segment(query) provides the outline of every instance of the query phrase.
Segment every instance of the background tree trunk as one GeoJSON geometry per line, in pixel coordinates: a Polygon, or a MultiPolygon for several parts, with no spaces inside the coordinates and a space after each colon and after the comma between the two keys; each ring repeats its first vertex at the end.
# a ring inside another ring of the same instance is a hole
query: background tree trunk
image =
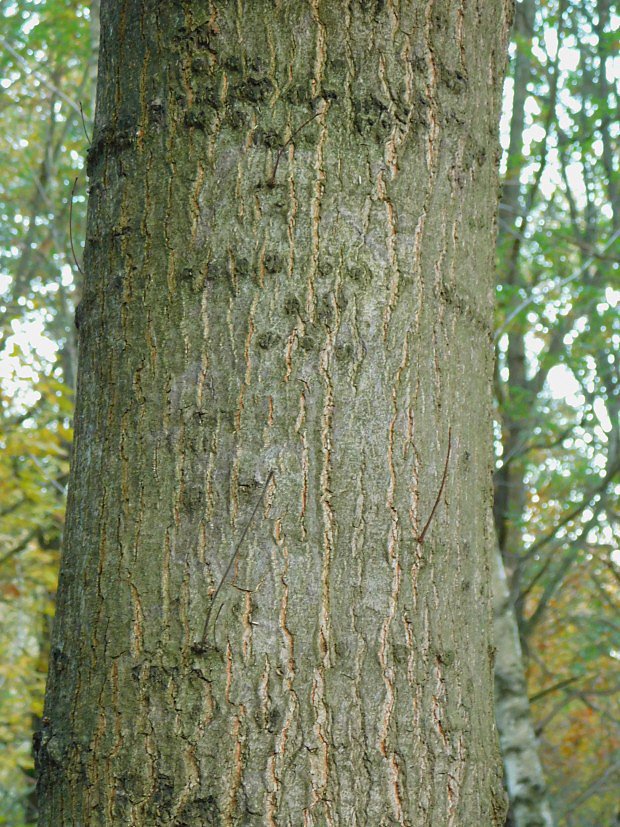
{"type": "Polygon", "coordinates": [[[443,2],[162,3],[102,2],[100,75],[94,140],[89,154],[90,194],[84,297],[78,310],[80,367],[71,491],[44,723],[39,753],[42,824],[501,825],[504,807],[492,704],[490,578],[492,308],[498,112],[511,8],[509,2],[443,2]],[[271,471],[275,473],[229,578],[209,610],[233,550],[271,471]]]}
{"type": "Polygon", "coordinates": [[[501,554],[498,549],[494,557],[493,587],[495,614],[494,626],[496,651],[495,674],[495,696],[496,714],[510,806],[510,827],[553,827],[553,818],[547,798],[547,789],[538,753],[538,745],[530,714],[530,706],[518,629],[509,592],[501,554]]]}

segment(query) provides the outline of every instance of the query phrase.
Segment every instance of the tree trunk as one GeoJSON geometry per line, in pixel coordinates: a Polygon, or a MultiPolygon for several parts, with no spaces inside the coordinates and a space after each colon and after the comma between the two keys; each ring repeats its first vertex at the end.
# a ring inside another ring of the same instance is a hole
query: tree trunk
{"type": "Polygon", "coordinates": [[[101,2],[102,41],[95,135],[89,155],[90,193],[84,298],[78,310],[80,361],[74,461],[46,709],[39,754],[42,825],[501,825],[504,807],[492,701],[490,575],[492,304],[498,113],[511,8],[508,2],[279,2],[143,3],[101,2]]]}
{"type": "Polygon", "coordinates": [[[495,614],[495,641],[496,645],[495,688],[496,715],[505,770],[506,783],[510,805],[510,827],[553,827],[553,819],[547,797],[547,789],[538,753],[538,744],[530,715],[530,707],[518,629],[511,602],[501,554],[498,549],[494,557],[493,587],[495,614]]]}

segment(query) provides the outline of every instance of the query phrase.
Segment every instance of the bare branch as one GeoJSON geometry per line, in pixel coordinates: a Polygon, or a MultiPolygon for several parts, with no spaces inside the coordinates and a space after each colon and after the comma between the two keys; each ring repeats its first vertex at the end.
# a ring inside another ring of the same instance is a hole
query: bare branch
{"type": "Polygon", "coordinates": [[[74,101],[53,83],[45,77],[43,73],[31,67],[27,60],[14,49],[4,38],[0,36],[0,45],[16,60],[23,66],[27,73],[32,75],[38,79],[44,86],[57,95],[63,100],[80,116],[80,105],[74,101]]]}

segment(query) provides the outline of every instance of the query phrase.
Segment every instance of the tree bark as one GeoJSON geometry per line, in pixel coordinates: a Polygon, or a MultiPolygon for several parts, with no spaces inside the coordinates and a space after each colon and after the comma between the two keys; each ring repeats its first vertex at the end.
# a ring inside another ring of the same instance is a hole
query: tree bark
{"type": "Polygon", "coordinates": [[[91,182],[83,300],[78,310],[80,354],[75,447],[58,606],[39,759],[42,825],[501,825],[505,811],[492,703],[490,575],[492,304],[498,113],[511,9],[509,2],[275,2],[148,3],[126,0],[101,3],[101,56],[95,134],[88,161],[91,182]],[[260,506],[224,584],[222,578],[257,502],[260,506]]]}
{"type": "Polygon", "coordinates": [[[497,549],[494,562],[493,585],[495,613],[495,635],[496,651],[495,674],[495,693],[496,715],[505,770],[506,785],[510,804],[510,827],[553,827],[554,822],[547,798],[547,788],[538,753],[538,743],[530,715],[530,708],[518,627],[512,606],[501,554],[497,549]]]}

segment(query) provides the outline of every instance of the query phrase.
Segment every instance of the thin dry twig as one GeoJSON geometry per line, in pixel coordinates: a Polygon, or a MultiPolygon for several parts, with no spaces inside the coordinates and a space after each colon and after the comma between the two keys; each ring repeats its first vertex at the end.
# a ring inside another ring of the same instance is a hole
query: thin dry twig
{"type": "Polygon", "coordinates": [[[449,428],[448,435],[448,444],[444,469],[439,490],[432,509],[425,525],[417,540],[419,544],[423,543],[427,532],[430,526],[442,496],[447,476],[448,469],[451,450],[451,428],[449,428]]]}
{"type": "Polygon", "coordinates": [[[79,100],[79,108],[81,119],[82,126],[84,133],[89,145],[92,143],[92,138],[89,136],[85,121],[85,118],[83,110],[82,102],[79,100]]]}
{"type": "Polygon", "coordinates": [[[71,249],[75,264],[79,272],[83,276],[84,274],[82,268],[79,263],[75,251],[73,239],[72,224],[73,202],[76,185],[77,185],[78,177],[76,177],[73,183],[70,200],[69,221],[69,227],[70,243],[71,249]]]}
{"type": "MultiPolygon", "coordinates": [[[[236,559],[241,546],[246,536],[250,526],[263,500],[270,482],[274,476],[273,468],[268,475],[260,496],[256,503],[251,515],[246,524],[239,540],[235,547],[231,557],[224,573],[213,596],[206,618],[201,643],[197,648],[201,650],[205,650],[208,633],[209,621],[218,596],[231,570],[236,559]]],[[[216,616],[214,624],[214,631],[219,614],[221,607],[216,616]]]]}
{"type": "Polygon", "coordinates": [[[291,135],[285,143],[280,148],[277,155],[272,174],[268,182],[268,187],[274,188],[276,175],[279,163],[285,149],[304,128],[321,114],[323,110],[322,110],[315,113],[301,124],[291,135]]]}

